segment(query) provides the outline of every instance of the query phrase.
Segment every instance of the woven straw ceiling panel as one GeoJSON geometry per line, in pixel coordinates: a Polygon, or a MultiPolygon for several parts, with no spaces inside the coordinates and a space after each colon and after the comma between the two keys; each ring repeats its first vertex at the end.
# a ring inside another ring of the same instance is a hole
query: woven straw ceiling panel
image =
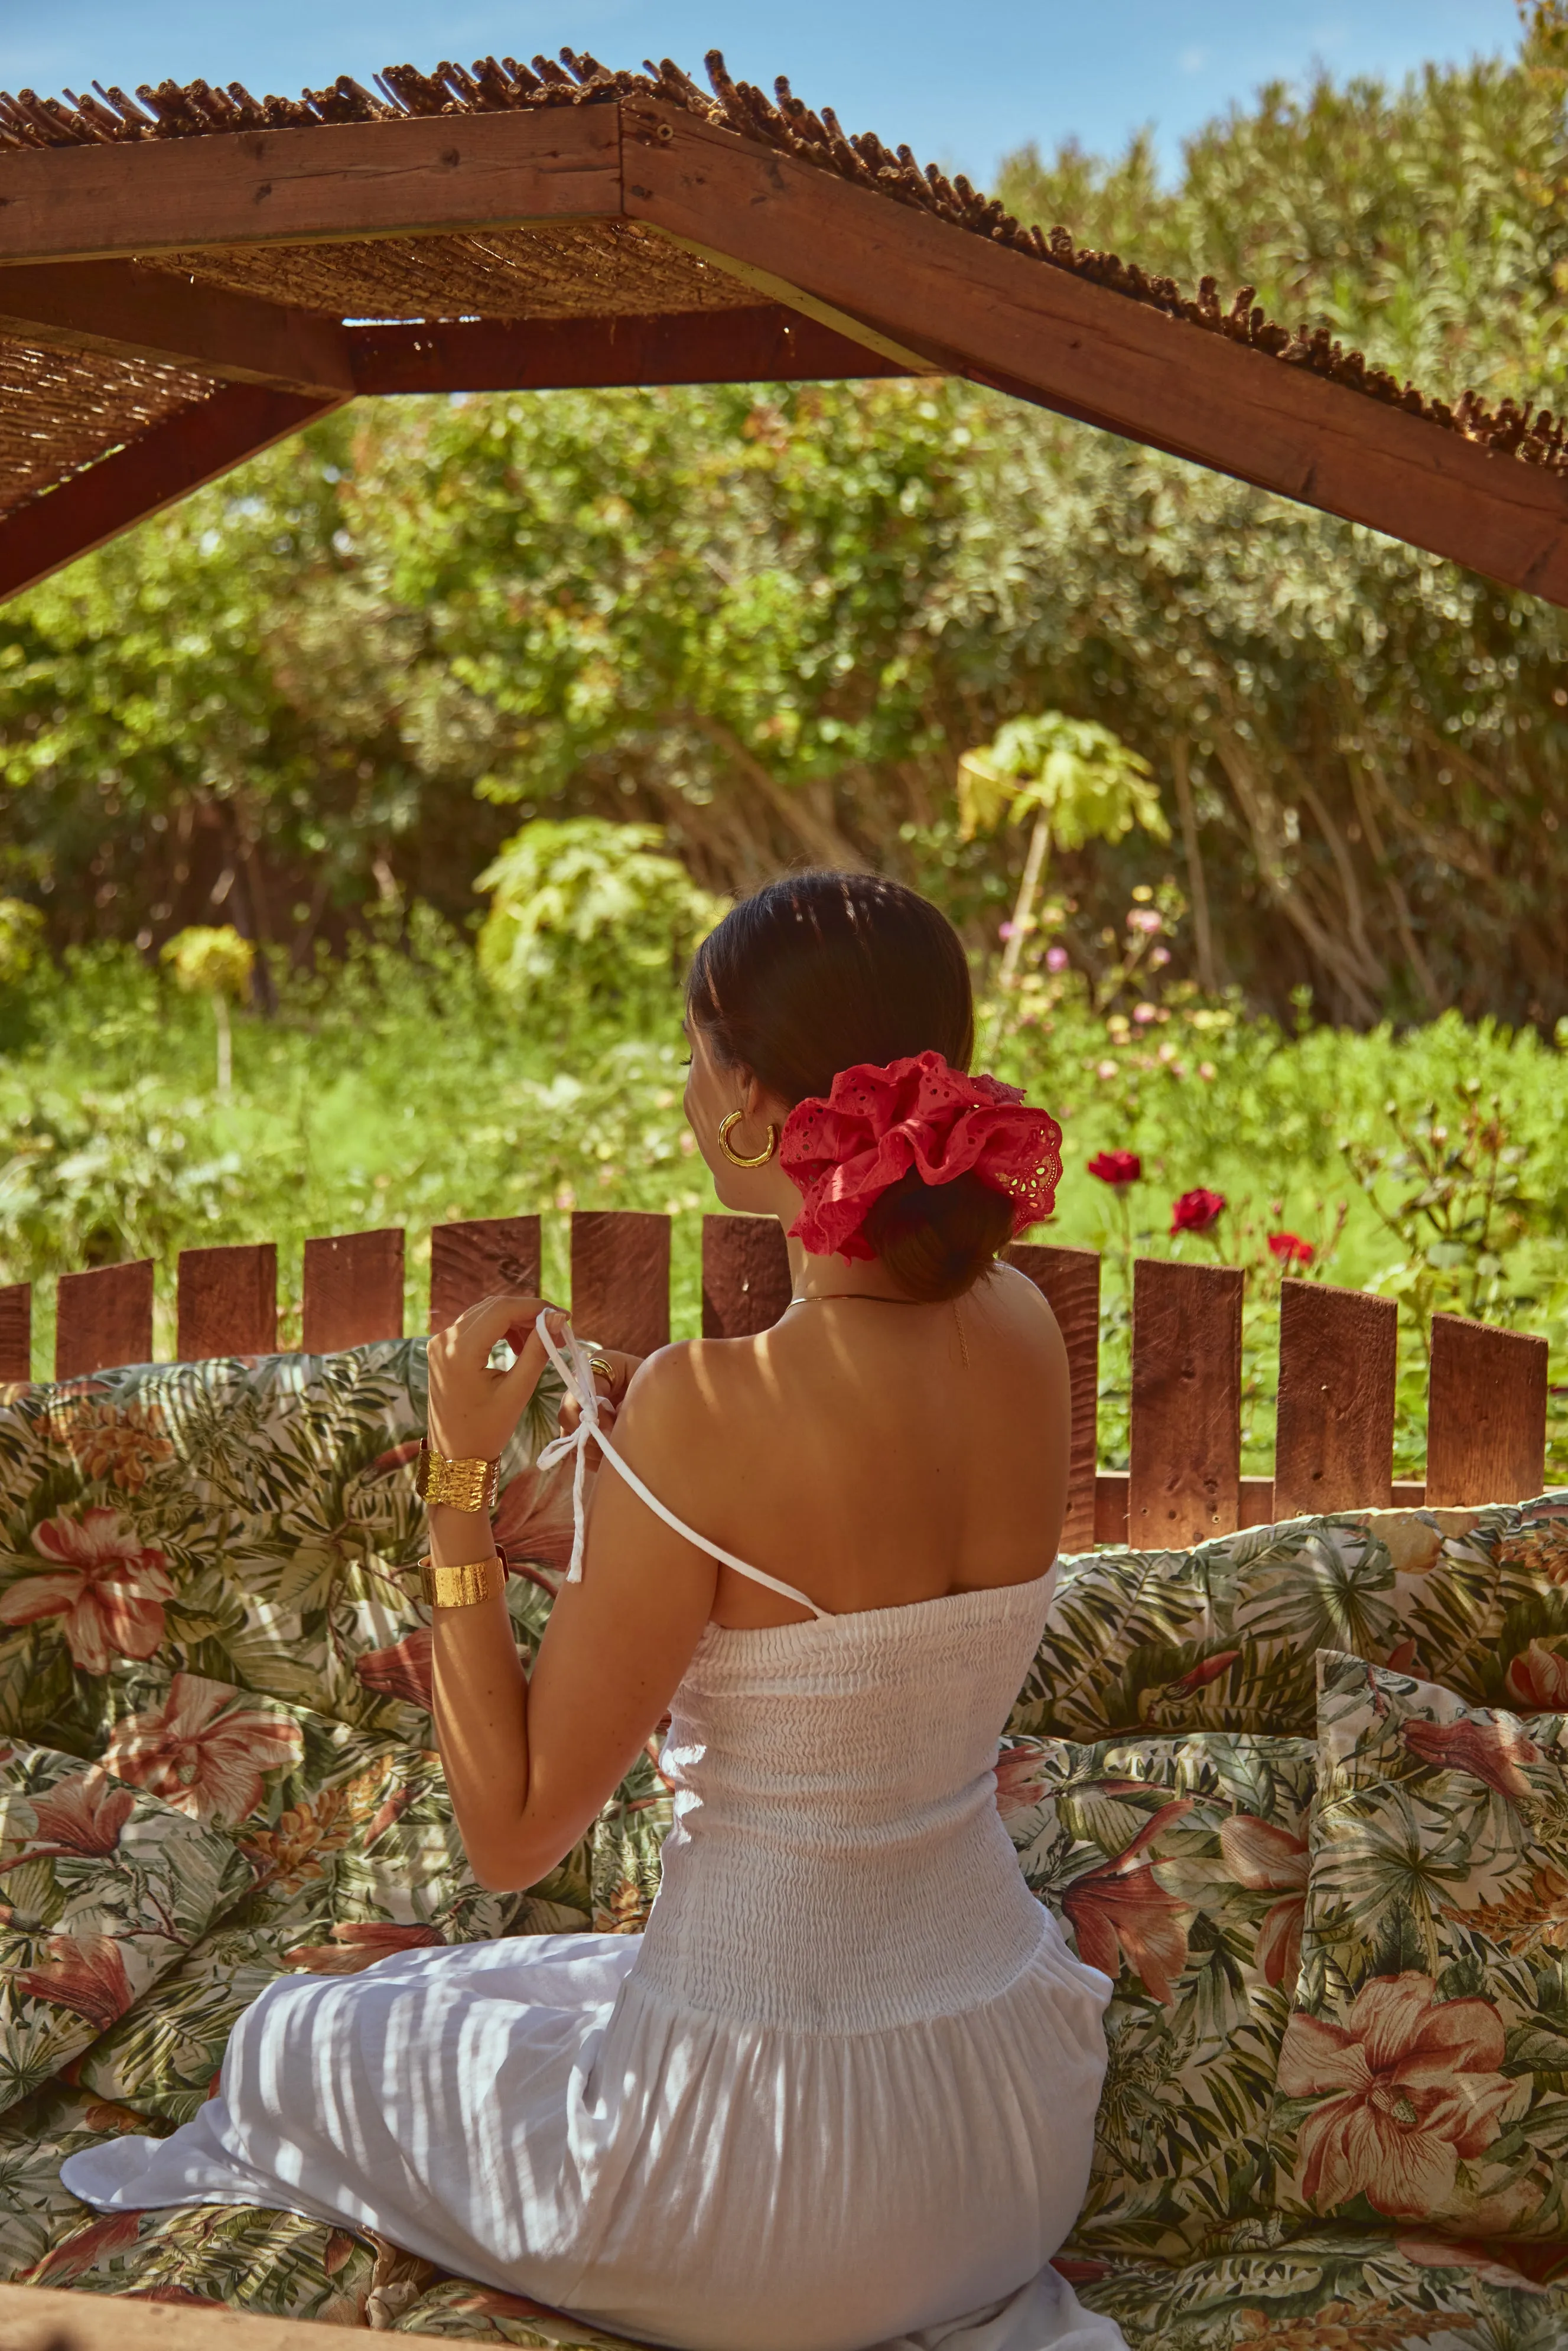
{"type": "Polygon", "coordinates": [[[39,348],[0,339],[0,509],[15,507],[105,455],[172,413],[209,394],[214,387],[208,377],[175,368],[39,348]]]}
{"type": "Polygon", "coordinates": [[[148,265],[278,302],[344,318],[412,320],[641,316],[745,307],[759,299],[754,289],[634,225],[605,224],[459,235],[386,238],[368,241],[217,247],[147,257],[148,265]]]}

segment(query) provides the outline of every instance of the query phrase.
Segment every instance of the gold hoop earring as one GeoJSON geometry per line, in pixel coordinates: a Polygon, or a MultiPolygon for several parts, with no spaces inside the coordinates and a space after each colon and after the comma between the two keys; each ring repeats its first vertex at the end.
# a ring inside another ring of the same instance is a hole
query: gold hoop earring
{"type": "Polygon", "coordinates": [[[758,1154],[749,1156],[737,1152],[731,1145],[728,1139],[730,1132],[746,1114],[738,1109],[727,1115],[718,1128],[717,1140],[720,1150],[730,1164],[739,1168],[754,1169],[768,1164],[774,1155],[778,1142],[778,1129],[772,1123],[768,1123],[766,1145],[758,1154]]]}

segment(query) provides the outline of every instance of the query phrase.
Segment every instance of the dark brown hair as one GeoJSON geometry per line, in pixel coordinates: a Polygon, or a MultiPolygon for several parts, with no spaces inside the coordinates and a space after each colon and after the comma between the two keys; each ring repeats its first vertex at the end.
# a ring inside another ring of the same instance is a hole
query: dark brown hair
{"type": "MultiPolygon", "coordinates": [[[[687,984],[687,1009],[722,1065],[745,1067],[770,1092],[790,1103],[829,1093],[837,1073],[862,1062],[880,1065],[935,1049],[956,1069],[967,1071],[974,1047],[973,995],[967,962],[958,935],[939,910],[908,887],[873,874],[823,870],[792,874],[768,884],[735,906],[697,950],[687,984]]],[[[875,1204],[865,1220],[864,1236],[900,1288],[912,1297],[930,1301],[957,1296],[973,1285],[1012,1236],[1012,1207],[1008,1197],[969,1173],[940,1186],[927,1186],[913,1169],[875,1204]]]]}

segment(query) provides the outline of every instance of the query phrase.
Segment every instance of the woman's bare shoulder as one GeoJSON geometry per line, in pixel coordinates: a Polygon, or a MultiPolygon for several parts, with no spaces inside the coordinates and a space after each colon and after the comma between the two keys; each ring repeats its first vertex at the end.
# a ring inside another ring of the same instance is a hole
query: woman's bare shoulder
{"type": "Polygon", "coordinates": [[[629,1384],[619,1426],[631,1426],[656,1442],[694,1433],[699,1426],[710,1427],[742,1388],[755,1381],[760,1342],[752,1338],[701,1339],[672,1343],[643,1360],[629,1384]]]}

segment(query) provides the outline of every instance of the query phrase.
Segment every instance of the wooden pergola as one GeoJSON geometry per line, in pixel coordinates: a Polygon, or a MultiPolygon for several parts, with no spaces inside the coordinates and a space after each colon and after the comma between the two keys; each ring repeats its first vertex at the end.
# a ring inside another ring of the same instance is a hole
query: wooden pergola
{"type": "Polygon", "coordinates": [[[1568,603],[1568,454],[1561,420],[1466,397],[1450,409],[1316,333],[1270,321],[1244,287],[1226,308],[1210,279],[1194,296],[1054,230],[1026,229],[969,187],[807,109],[780,82],[776,104],[709,61],[712,99],[671,65],[627,75],[564,50],[562,59],[386,69],[376,95],[349,80],[287,102],[197,82],[56,99],[0,96],[0,595],[13,594],[348,400],[371,394],[944,373],[958,375],[1369,526],[1560,603],[1568,603]]]}

